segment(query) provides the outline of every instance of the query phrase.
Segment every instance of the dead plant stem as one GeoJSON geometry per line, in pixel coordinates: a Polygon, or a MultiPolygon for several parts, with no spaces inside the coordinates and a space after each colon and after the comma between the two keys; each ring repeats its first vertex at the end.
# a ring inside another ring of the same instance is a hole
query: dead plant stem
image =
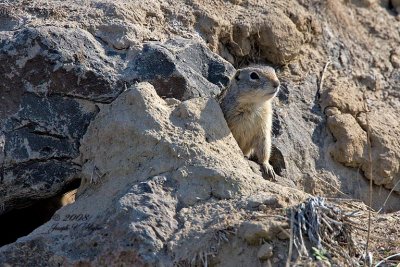
{"type": "Polygon", "coordinates": [[[294,214],[295,214],[294,210],[291,211],[290,228],[290,234],[289,247],[288,256],[286,264],[286,267],[290,267],[291,260],[293,251],[294,233],[293,234],[294,228],[294,214]]]}
{"type": "MultiPolygon", "coordinates": [[[[367,135],[368,158],[369,166],[369,206],[372,207],[372,189],[373,183],[372,185],[373,180],[372,173],[372,155],[371,136],[369,120],[369,110],[368,105],[366,101],[366,97],[364,92],[364,102],[366,113],[367,135]]],[[[365,248],[364,265],[367,266],[367,259],[369,259],[368,252],[369,254],[369,245],[371,230],[371,211],[369,208],[368,213],[368,228],[366,244],[365,248]]],[[[372,262],[368,262],[368,266],[372,266],[372,262]]]]}
{"type": "Polygon", "coordinates": [[[328,61],[325,65],[321,75],[321,77],[319,85],[317,92],[317,93],[318,98],[320,93],[321,93],[324,81],[325,75],[326,72],[329,65],[330,63],[331,65],[331,61],[328,61]]]}

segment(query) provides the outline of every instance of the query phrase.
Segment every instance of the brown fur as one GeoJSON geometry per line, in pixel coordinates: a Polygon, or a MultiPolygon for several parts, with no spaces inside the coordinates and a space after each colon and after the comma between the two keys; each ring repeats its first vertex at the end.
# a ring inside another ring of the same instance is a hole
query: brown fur
{"type": "Polygon", "coordinates": [[[63,196],[59,199],[59,203],[61,206],[65,206],[67,205],[75,202],[76,195],[77,191],[77,189],[74,189],[62,195],[63,196]]]}
{"type": "Polygon", "coordinates": [[[271,177],[276,178],[272,166],[268,163],[271,153],[271,142],[272,120],[273,111],[272,110],[272,101],[279,89],[280,84],[274,70],[270,67],[257,66],[255,67],[250,67],[238,70],[227,91],[222,100],[221,106],[230,129],[244,155],[248,157],[252,156],[256,158],[257,162],[261,164],[265,173],[271,177]]]}

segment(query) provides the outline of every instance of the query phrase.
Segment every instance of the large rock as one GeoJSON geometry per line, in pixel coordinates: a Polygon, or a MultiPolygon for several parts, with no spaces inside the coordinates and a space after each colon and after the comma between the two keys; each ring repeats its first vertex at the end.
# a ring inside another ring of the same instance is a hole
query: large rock
{"type": "Polygon", "coordinates": [[[400,129],[395,117],[400,115],[396,108],[384,103],[375,100],[366,102],[358,89],[346,79],[342,78],[334,80],[332,78],[327,81],[327,88],[323,93],[321,97],[321,106],[324,108],[327,115],[327,126],[335,139],[335,143],[330,147],[330,153],[334,160],[352,168],[360,168],[368,179],[372,179],[376,185],[381,185],[396,192],[400,192],[400,185],[398,182],[400,179],[400,144],[398,140],[400,129]],[[368,146],[367,132],[370,132],[371,137],[371,147],[368,146]]]}
{"type": "Polygon", "coordinates": [[[220,221],[236,213],[232,222],[238,223],[246,214],[246,210],[254,209],[255,198],[250,195],[258,191],[259,205],[283,205],[277,198],[277,192],[294,195],[287,198],[290,202],[303,197],[301,193],[287,189],[280,189],[260,176],[254,176],[229,130],[217,102],[211,98],[196,98],[183,102],[163,101],[149,83],[140,83],[120,95],[112,104],[104,106],[90,126],[82,141],[79,160],[83,167],[80,175],[83,179],[76,202],[58,211],[49,222],[38,228],[31,234],[0,250],[0,262],[20,265],[65,265],[86,264],[93,266],[119,263],[140,266],[148,264],[170,266],[174,263],[192,259],[201,251],[210,249],[215,232],[222,227],[220,221]],[[197,239],[196,244],[187,245],[197,239]],[[236,199],[232,204],[228,199],[236,199]]]}
{"type": "Polygon", "coordinates": [[[163,97],[185,100],[195,97],[202,97],[209,96],[216,97],[228,84],[235,71],[232,65],[213,53],[205,46],[195,41],[184,39],[176,39],[164,43],[152,42],[145,44],[143,50],[131,63],[126,72],[128,81],[147,81],[154,85],[159,95],[163,97]]]}
{"type": "Polygon", "coordinates": [[[109,58],[98,41],[86,31],[80,29],[49,26],[27,28],[2,36],[0,43],[0,97],[5,100],[5,105],[0,106],[1,141],[0,146],[1,182],[0,193],[1,213],[16,207],[31,204],[34,200],[53,196],[61,191],[72,182],[80,166],[72,161],[79,153],[79,142],[92,118],[97,114],[96,102],[109,102],[119,94],[123,87],[117,76],[117,59],[109,58]]]}
{"type": "Polygon", "coordinates": [[[0,198],[3,208],[0,213],[8,211],[13,208],[29,205],[37,199],[47,198],[53,196],[61,191],[76,179],[76,174],[80,169],[80,165],[73,162],[73,159],[79,155],[79,142],[91,120],[97,113],[97,108],[91,103],[84,101],[56,96],[48,98],[43,98],[33,94],[27,94],[22,97],[20,111],[6,122],[2,133],[3,145],[0,150],[2,154],[1,161],[1,175],[0,198]]]}
{"type": "Polygon", "coordinates": [[[251,188],[250,168],[244,159],[227,126],[217,102],[211,98],[197,98],[183,102],[175,106],[169,106],[159,98],[150,84],[141,83],[132,90],[128,91],[108,108],[103,110],[90,126],[81,146],[81,156],[83,167],[83,183],[100,180],[102,174],[112,179],[129,176],[132,183],[144,181],[153,176],[172,173],[172,179],[181,181],[177,194],[185,205],[192,204],[210,197],[225,198],[233,197],[237,193],[251,188]],[[190,190],[193,184],[201,184],[203,190],[190,190]],[[105,140],[110,143],[99,144],[97,140],[105,140]],[[248,166],[244,169],[235,170],[237,166],[248,166]],[[119,167],[115,168],[116,161],[119,167]]]}
{"type": "Polygon", "coordinates": [[[266,10],[256,5],[249,9],[238,6],[226,5],[218,6],[217,10],[209,9],[208,5],[198,5],[195,14],[196,16],[195,27],[207,41],[210,45],[210,48],[218,52],[231,62],[240,64],[241,60],[249,58],[253,59],[257,58],[266,60],[274,64],[287,64],[298,55],[302,46],[307,40],[307,32],[315,31],[316,25],[312,22],[312,18],[298,5],[297,10],[293,8],[294,13],[289,16],[282,9],[277,7],[273,4],[266,10]],[[260,12],[253,12],[259,9],[260,12]],[[220,16],[221,12],[224,16],[220,16]]]}
{"type": "MultiPolygon", "coordinates": [[[[400,124],[398,118],[400,115],[400,111],[386,107],[385,112],[384,113],[380,107],[372,107],[370,113],[366,114],[361,114],[358,118],[360,126],[367,131],[370,130],[371,136],[371,164],[366,164],[362,165],[362,169],[364,172],[366,177],[373,180],[375,184],[380,185],[392,190],[400,195],[400,124]]],[[[369,155],[367,158],[369,163],[369,155]]]]}
{"type": "MultiPolygon", "coordinates": [[[[115,98],[123,88],[122,84],[118,78],[118,64],[117,57],[108,57],[107,52],[97,40],[88,32],[78,28],[68,28],[52,26],[43,26],[32,28],[27,28],[14,32],[12,36],[2,39],[0,43],[0,72],[2,76],[0,83],[1,88],[15,88],[22,92],[29,92],[44,96],[61,95],[99,102],[108,102],[115,98]]],[[[2,95],[9,90],[2,90],[2,95]]]]}
{"type": "Polygon", "coordinates": [[[198,42],[182,39],[172,40],[166,43],[149,43],[140,54],[131,61],[123,60],[121,55],[112,52],[87,31],[81,29],[50,26],[43,26],[15,31],[11,34],[1,35],[0,50],[0,96],[5,102],[0,107],[0,126],[3,126],[0,137],[0,170],[1,178],[0,195],[1,213],[17,208],[27,206],[39,199],[51,197],[61,192],[72,182],[78,180],[76,174],[82,167],[71,159],[78,157],[80,140],[90,122],[98,111],[97,104],[110,102],[126,88],[127,84],[142,80],[149,80],[159,88],[158,93],[163,96],[186,99],[198,96],[216,96],[229,81],[235,70],[231,65],[198,42]]]}

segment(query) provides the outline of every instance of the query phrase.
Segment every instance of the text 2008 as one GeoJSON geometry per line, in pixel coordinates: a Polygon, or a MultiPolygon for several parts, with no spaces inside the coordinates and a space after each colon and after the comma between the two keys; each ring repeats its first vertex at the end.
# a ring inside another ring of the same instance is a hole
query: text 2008
{"type": "Polygon", "coordinates": [[[90,215],[88,214],[66,214],[64,217],[63,221],[86,221],[90,219],[90,215]]]}

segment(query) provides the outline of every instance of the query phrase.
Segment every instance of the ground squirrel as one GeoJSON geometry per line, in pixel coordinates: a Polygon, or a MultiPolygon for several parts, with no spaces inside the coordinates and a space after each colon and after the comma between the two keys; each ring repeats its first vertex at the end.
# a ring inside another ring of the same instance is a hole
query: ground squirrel
{"type": "Polygon", "coordinates": [[[261,164],[264,172],[275,181],[275,174],[273,169],[269,162],[271,150],[271,141],[272,119],[273,114],[272,107],[272,99],[278,94],[280,83],[273,68],[266,66],[251,66],[237,71],[221,100],[221,105],[225,118],[232,133],[243,153],[247,157],[254,157],[257,162],[261,164]]]}

